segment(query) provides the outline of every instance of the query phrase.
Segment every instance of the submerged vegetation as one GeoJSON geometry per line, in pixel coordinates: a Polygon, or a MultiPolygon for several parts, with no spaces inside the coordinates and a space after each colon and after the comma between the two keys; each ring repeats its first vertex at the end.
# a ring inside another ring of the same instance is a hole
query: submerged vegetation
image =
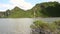
{"type": "Polygon", "coordinates": [[[34,22],[33,23],[31,26],[32,30],[32,34],[60,34],[60,26],[59,23],[60,25],[60,20],[58,21],[56,21],[52,23],[48,23],[38,20],[34,22]]]}
{"type": "Polygon", "coordinates": [[[16,6],[15,8],[11,10],[7,10],[4,12],[0,12],[0,17],[3,18],[31,18],[35,16],[35,17],[60,17],[60,3],[56,2],[42,2],[44,3],[39,3],[35,5],[32,9],[28,10],[24,11],[26,10],[20,9],[20,8],[16,6]],[[35,12],[35,15],[34,14],[35,12]]]}

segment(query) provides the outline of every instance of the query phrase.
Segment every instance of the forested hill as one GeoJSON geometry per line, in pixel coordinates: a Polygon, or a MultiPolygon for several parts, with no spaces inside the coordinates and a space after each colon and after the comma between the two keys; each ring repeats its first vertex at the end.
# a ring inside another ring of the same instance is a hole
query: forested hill
{"type": "Polygon", "coordinates": [[[39,3],[35,5],[32,9],[25,11],[24,10],[19,8],[20,7],[15,7],[15,8],[11,10],[7,10],[4,12],[0,12],[0,17],[3,18],[30,18],[36,16],[34,17],[60,17],[60,3],[56,2],[42,2],[44,3],[39,3]],[[34,14],[35,12],[35,15],[34,14]]]}
{"type": "Polygon", "coordinates": [[[60,17],[60,3],[56,2],[46,2],[42,3],[39,3],[34,6],[31,10],[35,11],[36,15],[36,17],[60,17]]]}

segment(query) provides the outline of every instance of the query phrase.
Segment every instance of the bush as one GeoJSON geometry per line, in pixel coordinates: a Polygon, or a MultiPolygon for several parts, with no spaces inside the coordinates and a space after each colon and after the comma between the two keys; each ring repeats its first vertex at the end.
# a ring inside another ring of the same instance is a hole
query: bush
{"type": "Polygon", "coordinates": [[[57,33],[57,25],[54,23],[48,23],[38,20],[34,22],[33,23],[31,26],[33,32],[31,32],[35,34],[36,33],[37,34],[36,32],[40,33],[38,34],[44,33],[53,33],[51,32],[56,33],[57,33]],[[34,32],[35,32],[35,33],[34,33],[34,32]]]}

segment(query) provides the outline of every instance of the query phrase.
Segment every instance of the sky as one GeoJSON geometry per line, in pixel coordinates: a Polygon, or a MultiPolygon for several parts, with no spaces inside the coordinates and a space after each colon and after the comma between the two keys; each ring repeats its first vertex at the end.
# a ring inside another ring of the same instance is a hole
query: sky
{"type": "Polygon", "coordinates": [[[10,10],[14,8],[16,6],[17,6],[22,9],[25,10],[26,10],[30,9],[38,3],[46,2],[55,1],[60,2],[60,0],[0,0],[0,11],[4,11],[8,9],[10,9],[10,10]]]}

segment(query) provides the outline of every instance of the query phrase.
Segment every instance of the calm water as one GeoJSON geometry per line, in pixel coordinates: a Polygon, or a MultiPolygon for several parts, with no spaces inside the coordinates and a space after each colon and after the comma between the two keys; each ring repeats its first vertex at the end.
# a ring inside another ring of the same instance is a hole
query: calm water
{"type": "MultiPolygon", "coordinates": [[[[33,22],[35,20],[31,18],[22,18],[16,19],[12,19],[8,18],[10,19],[6,18],[7,19],[1,18],[0,21],[0,34],[30,34],[31,29],[30,26],[33,22]]],[[[51,22],[56,20],[60,20],[60,18],[36,18],[36,20],[42,20],[47,22],[51,22]]]]}
{"type": "Polygon", "coordinates": [[[21,18],[19,19],[0,19],[0,34],[30,34],[31,29],[30,28],[31,23],[32,25],[33,19],[29,18],[21,18]]]}

